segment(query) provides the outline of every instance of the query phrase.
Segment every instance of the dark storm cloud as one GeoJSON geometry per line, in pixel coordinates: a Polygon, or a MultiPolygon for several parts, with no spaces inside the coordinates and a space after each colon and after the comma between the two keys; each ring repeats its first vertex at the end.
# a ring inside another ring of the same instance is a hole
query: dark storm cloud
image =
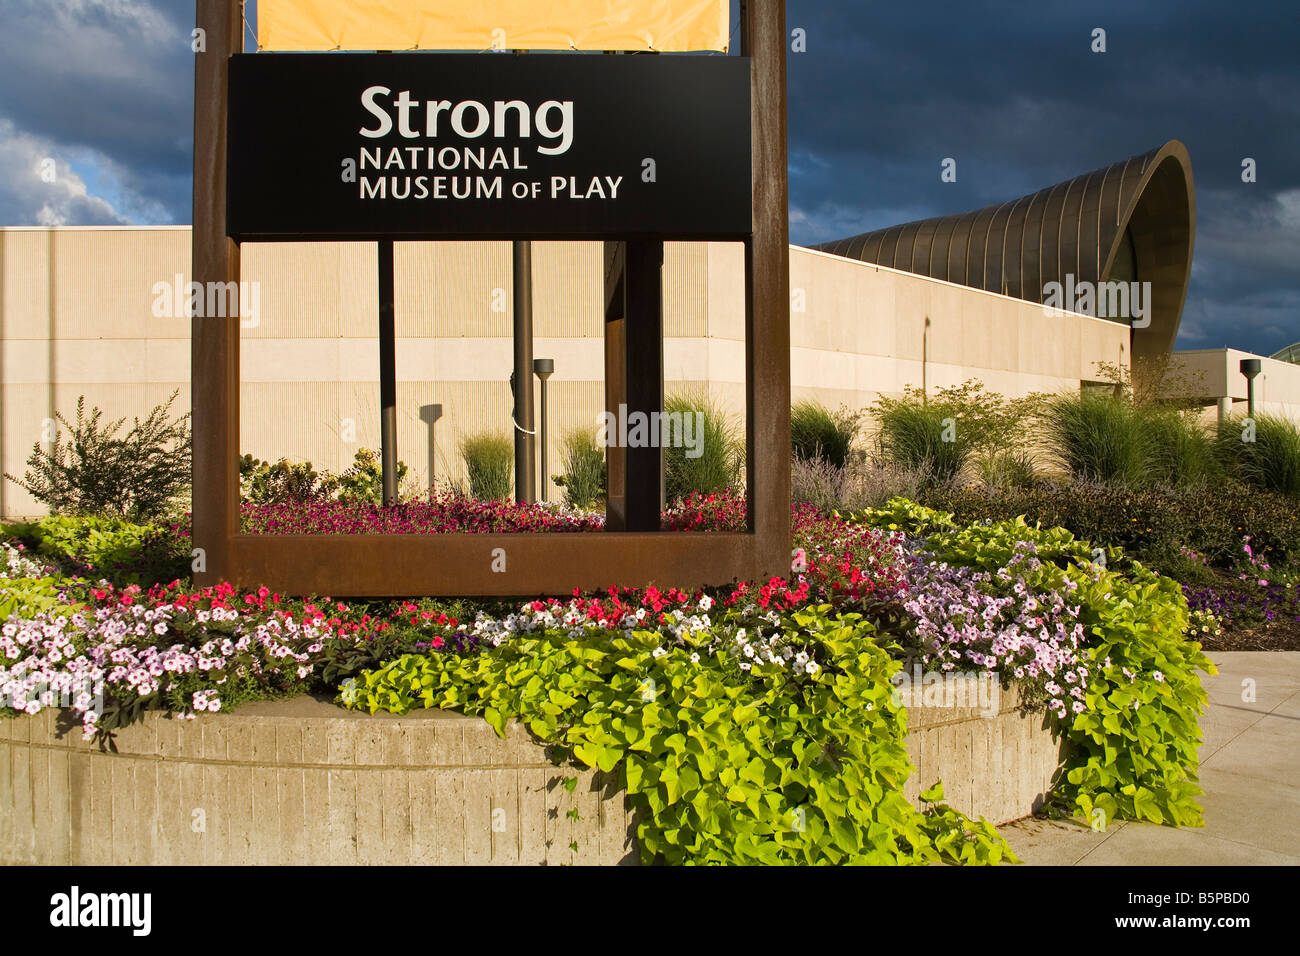
{"type": "MultiPolygon", "coordinates": [[[[808,52],[789,55],[792,240],[813,243],[930,215],[963,211],[1017,196],[1179,138],[1190,148],[1198,194],[1197,245],[1180,347],[1230,345],[1268,353],[1300,337],[1300,59],[1294,0],[1254,0],[1248,3],[1159,0],[865,3],[860,0],[788,0],[788,26],[805,31],[808,52]],[[1241,159],[1257,159],[1259,182],[1240,182],[1241,159]],[[940,161],[957,160],[957,183],[940,182],[940,161]],[[1091,30],[1106,29],[1107,53],[1090,52],[1091,30]]],[[[4,0],[0,45],[0,223],[188,222],[190,203],[193,0],[4,0]],[[57,184],[43,184],[35,172],[41,156],[55,156],[62,174],[57,184]],[[89,192],[66,163],[94,166],[100,176],[89,192]]]]}
{"type": "Polygon", "coordinates": [[[1300,62],[1296,55],[1300,34],[1293,2],[1070,2],[857,4],[789,0],[788,24],[806,30],[807,52],[789,56],[792,233],[794,242],[815,243],[912,219],[967,210],[1018,196],[1180,138],[1189,148],[1198,196],[1196,252],[1180,348],[1230,344],[1266,354],[1300,338],[1300,215],[1300,62]],[[957,183],[940,182],[940,162],[947,156],[957,160],[957,183]],[[1242,158],[1257,159],[1259,182],[1241,182],[1242,158]],[[1105,29],[1107,53],[1091,52],[1092,30],[1105,29]]]}

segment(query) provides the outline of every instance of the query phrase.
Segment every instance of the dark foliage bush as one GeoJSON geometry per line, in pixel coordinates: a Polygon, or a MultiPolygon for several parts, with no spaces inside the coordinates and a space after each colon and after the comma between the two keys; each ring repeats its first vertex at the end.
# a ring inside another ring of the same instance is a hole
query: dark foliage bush
{"type": "Polygon", "coordinates": [[[1030,488],[933,487],[920,496],[926,505],[954,513],[959,520],[1006,520],[1023,514],[1028,522],[1050,527],[1058,525],[1101,546],[1119,546],[1132,556],[1167,571],[1181,567],[1181,546],[1200,553],[1215,567],[1231,568],[1240,557],[1243,537],[1249,535],[1256,550],[1278,565],[1300,558],[1300,509],[1294,500],[1228,480],[1206,487],[1178,489],[1134,489],[1102,483],[1040,483],[1030,488]]]}

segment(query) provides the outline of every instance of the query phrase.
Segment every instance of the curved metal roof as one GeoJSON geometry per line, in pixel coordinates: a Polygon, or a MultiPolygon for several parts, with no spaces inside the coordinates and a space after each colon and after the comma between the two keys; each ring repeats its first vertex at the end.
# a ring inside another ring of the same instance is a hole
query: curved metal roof
{"type": "Polygon", "coordinates": [[[1132,329],[1135,357],[1171,352],[1186,295],[1194,238],[1195,204],[1190,157],[1183,143],[1173,139],[1158,148],[1016,199],[967,213],[919,220],[815,246],[826,252],[1041,303],[1049,282],[1065,283],[1069,273],[1076,281],[1105,282],[1123,250],[1126,230],[1132,237],[1137,280],[1152,282],[1150,326],[1132,329]]]}
{"type": "Polygon", "coordinates": [[[1271,356],[1273,359],[1294,364],[1300,364],[1300,341],[1280,350],[1271,356]]]}

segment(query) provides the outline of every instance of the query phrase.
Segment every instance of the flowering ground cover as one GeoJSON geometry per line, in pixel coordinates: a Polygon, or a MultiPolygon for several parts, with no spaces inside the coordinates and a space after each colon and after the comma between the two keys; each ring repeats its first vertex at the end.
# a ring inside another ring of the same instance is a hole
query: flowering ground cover
{"type": "Polygon", "coordinates": [[[439,494],[426,501],[405,502],[387,509],[373,504],[323,500],[274,504],[241,504],[241,520],[244,533],[267,534],[409,534],[597,531],[603,527],[603,514],[570,509],[558,504],[520,504],[502,501],[480,501],[462,496],[439,494]]]}
{"type": "MultiPolygon", "coordinates": [[[[0,629],[0,694],[11,713],[66,706],[101,741],[151,708],[185,719],[254,699],[314,692],[368,710],[439,706],[479,713],[498,727],[512,717],[576,762],[617,771],[646,814],[639,833],[644,858],[670,862],[999,861],[1008,853],[991,829],[943,806],[936,788],[920,810],[903,801],[905,711],[891,693],[891,677],[916,660],[926,669],[988,672],[1023,686],[1070,744],[1072,756],[1058,796],[1065,811],[1194,824],[1196,719],[1204,698],[1194,671],[1211,667],[1187,634],[1194,625],[1180,587],[1111,549],[1107,565],[1065,531],[1033,528],[1022,521],[964,525],[945,515],[898,499],[885,509],[846,516],[795,507],[790,575],[696,591],[651,586],[514,601],[298,599],[223,585],[196,590],[182,579],[130,581],[187,551],[183,527],[86,530],[64,519],[19,530],[32,547],[7,542],[0,583],[7,619],[0,629]],[[113,575],[96,578],[94,561],[112,565],[113,575]]],[[[596,526],[594,517],[557,509],[455,500],[384,516],[377,510],[264,506],[244,516],[272,533],[347,532],[353,520],[409,531],[577,530],[596,526]]],[[[742,497],[695,494],[663,515],[669,530],[735,530],[744,524],[742,497]]]]}

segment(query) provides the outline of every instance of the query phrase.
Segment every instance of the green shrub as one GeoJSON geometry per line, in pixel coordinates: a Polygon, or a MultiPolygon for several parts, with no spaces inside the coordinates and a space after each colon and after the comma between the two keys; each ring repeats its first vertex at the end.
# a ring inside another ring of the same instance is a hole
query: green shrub
{"type": "Polygon", "coordinates": [[[1224,469],[1245,483],[1256,488],[1296,498],[1300,496],[1300,427],[1288,419],[1267,413],[1254,415],[1252,430],[1244,417],[1237,416],[1224,420],[1218,428],[1215,443],[1216,456],[1224,469]]]}
{"type": "Polygon", "coordinates": [[[693,491],[716,493],[739,486],[744,462],[744,442],[738,436],[730,419],[705,391],[697,390],[666,398],[664,410],[667,415],[680,416],[682,422],[695,421],[695,430],[686,430],[697,438],[698,447],[693,449],[663,441],[665,493],[669,502],[683,498],[693,491]]]}
{"type": "Polygon", "coordinates": [[[513,487],[514,447],[511,438],[507,434],[483,432],[464,438],[461,443],[461,452],[466,465],[470,493],[474,498],[485,501],[510,499],[513,487]]]}
{"type": "MultiPolygon", "coordinates": [[[[874,638],[874,627],[856,614],[836,616],[824,605],[790,613],[782,625],[806,636],[813,656],[825,662],[818,673],[795,675],[773,664],[756,665],[747,674],[728,655],[692,654],[691,648],[661,649],[662,636],[648,631],[610,632],[592,629],[578,639],[559,629],[520,635],[488,655],[407,655],[364,674],[344,699],[352,707],[403,714],[416,707],[457,709],[483,716],[501,734],[512,717],[553,747],[553,752],[611,776],[602,779],[625,789],[638,812],[637,839],[643,863],[806,864],[959,862],[990,863],[1016,859],[995,829],[985,821],[972,822],[943,804],[940,786],[926,792],[922,801],[938,805],[917,811],[902,794],[909,771],[904,711],[894,702],[890,677],[900,666],[874,638]]],[[[718,612],[734,626],[739,611],[718,612]]],[[[702,649],[715,634],[696,635],[702,649]]]]}
{"type": "Polygon", "coordinates": [[[77,401],[75,424],[56,412],[58,428],[48,451],[37,442],[26,462],[27,470],[23,479],[5,475],[58,515],[114,515],[144,522],[166,514],[189,485],[191,476],[191,438],[188,412],[172,421],[169,411],[179,392],[175,391],[163,405],[156,406],[143,422],[137,417],[125,435],[118,435],[126,418],[107,423],[101,421],[103,413],[97,406],[86,416],[83,395],[77,401]],[[69,431],[66,442],[62,429],[69,431]]]}
{"type": "Polygon", "coordinates": [[[1136,487],[1144,485],[1148,474],[1145,443],[1141,419],[1131,403],[1108,394],[1086,393],[1079,395],[1060,395],[1048,401],[1044,414],[1047,447],[1054,458],[1071,476],[1084,481],[1098,481],[1136,487]]]}
{"type": "Polygon", "coordinates": [[[283,457],[273,464],[246,454],[241,457],[239,465],[242,499],[251,503],[261,505],[311,502],[329,498],[337,489],[337,478],[328,473],[318,474],[310,462],[292,463],[283,457]]]}
{"type": "MultiPolygon", "coordinates": [[[[379,453],[369,449],[362,448],[355,453],[353,464],[336,479],[337,488],[336,497],[341,501],[379,505],[383,504],[383,483],[382,464],[379,453]]],[[[396,464],[396,478],[399,489],[407,475],[408,468],[400,459],[396,464]]]]}
{"type": "Polygon", "coordinates": [[[564,491],[564,500],[568,506],[585,509],[593,507],[606,496],[607,468],[605,449],[598,447],[594,435],[587,430],[579,428],[570,431],[562,438],[561,459],[562,474],[551,477],[554,483],[564,491]]]}
{"type": "Polygon", "coordinates": [[[961,521],[1007,520],[1023,514],[1029,522],[1067,528],[1077,536],[1110,547],[1117,547],[1171,574],[1181,569],[1180,546],[1202,553],[1213,566],[1231,570],[1241,554],[1242,538],[1249,535],[1256,550],[1277,566],[1300,557],[1300,508],[1293,499],[1252,488],[1230,479],[1207,486],[1172,489],[1157,488],[1137,489],[1100,483],[1040,482],[1029,488],[933,487],[923,490],[922,502],[940,510],[954,512],[961,521]]]}
{"type": "Polygon", "coordinates": [[[821,404],[811,401],[799,401],[792,406],[790,419],[793,456],[798,461],[821,460],[839,469],[845,466],[858,429],[859,415],[844,409],[834,413],[821,404]]]}

